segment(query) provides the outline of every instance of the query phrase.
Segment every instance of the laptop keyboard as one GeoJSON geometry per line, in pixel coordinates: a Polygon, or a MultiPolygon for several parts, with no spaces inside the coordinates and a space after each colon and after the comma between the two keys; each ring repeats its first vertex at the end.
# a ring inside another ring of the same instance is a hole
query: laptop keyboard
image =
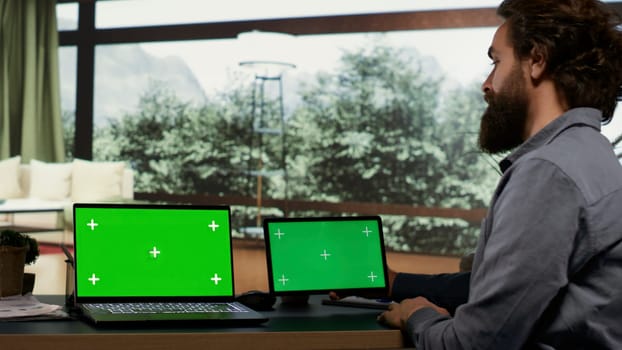
{"type": "Polygon", "coordinates": [[[88,304],[85,306],[92,309],[103,310],[115,314],[133,314],[156,313],[210,313],[233,312],[246,312],[248,311],[235,304],[229,303],[164,303],[151,302],[147,303],[104,303],[88,304]]]}

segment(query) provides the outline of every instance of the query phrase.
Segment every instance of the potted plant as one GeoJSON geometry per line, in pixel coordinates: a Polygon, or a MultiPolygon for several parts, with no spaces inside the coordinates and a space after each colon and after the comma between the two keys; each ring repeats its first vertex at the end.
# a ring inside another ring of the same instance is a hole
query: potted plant
{"type": "Polygon", "coordinates": [[[0,297],[21,294],[24,281],[24,266],[35,262],[39,255],[39,249],[38,242],[34,239],[26,235],[13,230],[4,230],[0,232],[0,297]]]}

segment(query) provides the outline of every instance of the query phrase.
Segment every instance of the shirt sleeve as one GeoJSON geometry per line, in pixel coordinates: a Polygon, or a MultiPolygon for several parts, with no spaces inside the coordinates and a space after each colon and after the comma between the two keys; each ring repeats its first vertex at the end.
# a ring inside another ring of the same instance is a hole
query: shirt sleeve
{"type": "Polygon", "coordinates": [[[475,265],[471,275],[469,298],[467,303],[458,307],[453,318],[441,316],[430,308],[421,309],[411,315],[406,329],[417,349],[520,349],[525,345],[538,320],[556,295],[567,283],[568,262],[579,227],[583,199],[573,182],[568,179],[564,173],[548,161],[536,159],[528,159],[504,175],[480,237],[475,265]]]}
{"type": "Polygon", "coordinates": [[[461,273],[440,274],[434,275],[398,273],[395,279],[392,288],[392,299],[398,302],[408,298],[413,298],[419,296],[423,296],[438,306],[447,309],[452,315],[458,306],[467,302],[468,297],[470,272],[463,272],[461,273]]]}

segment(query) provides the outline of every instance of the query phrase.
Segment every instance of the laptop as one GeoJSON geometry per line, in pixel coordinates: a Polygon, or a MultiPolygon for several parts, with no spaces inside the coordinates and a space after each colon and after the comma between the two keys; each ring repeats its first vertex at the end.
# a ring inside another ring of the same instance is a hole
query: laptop
{"type": "Polygon", "coordinates": [[[207,206],[136,204],[98,204],[76,203],[73,207],[74,228],[75,302],[86,318],[96,324],[127,322],[176,321],[200,321],[222,326],[256,324],[267,321],[266,317],[234,300],[234,284],[230,222],[230,208],[226,206],[207,206]]]}
{"type": "MultiPolygon", "coordinates": [[[[263,221],[270,291],[276,295],[321,294],[333,291],[342,296],[386,297],[388,293],[388,278],[382,224],[379,216],[360,216],[354,217],[272,218],[268,218],[263,221]]],[[[355,305],[343,305],[386,309],[388,302],[365,298],[350,300],[355,305]]],[[[340,303],[346,304],[347,300],[340,303]]]]}

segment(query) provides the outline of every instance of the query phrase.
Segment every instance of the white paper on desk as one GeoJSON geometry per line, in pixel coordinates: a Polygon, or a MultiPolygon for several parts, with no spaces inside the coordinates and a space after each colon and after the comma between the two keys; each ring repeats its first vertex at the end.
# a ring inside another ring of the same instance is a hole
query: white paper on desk
{"type": "Polygon", "coordinates": [[[0,319],[5,319],[36,316],[51,315],[55,315],[62,307],[58,305],[40,303],[35,297],[30,294],[22,296],[21,295],[2,298],[0,298],[0,319]]]}

